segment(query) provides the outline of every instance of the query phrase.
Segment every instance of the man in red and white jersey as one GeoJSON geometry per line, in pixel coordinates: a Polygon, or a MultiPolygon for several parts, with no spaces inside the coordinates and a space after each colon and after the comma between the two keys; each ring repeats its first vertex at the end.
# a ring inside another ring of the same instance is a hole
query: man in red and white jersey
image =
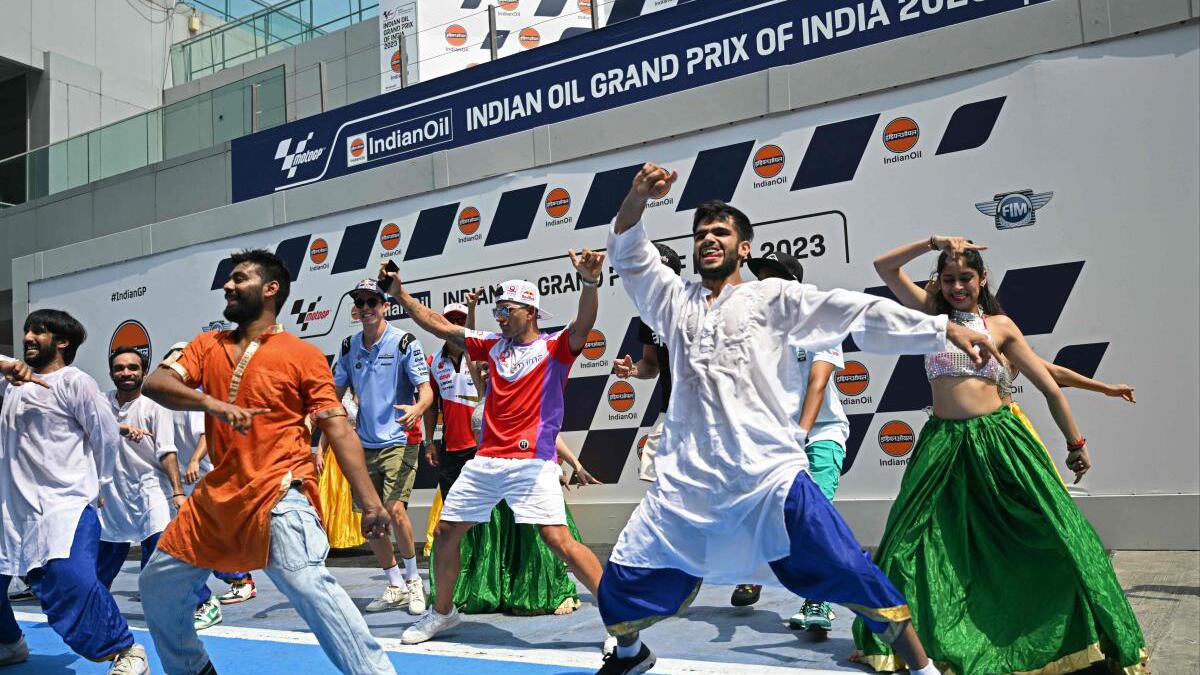
{"type": "Polygon", "coordinates": [[[434,574],[437,592],[434,608],[401,635],[404,644],[422,643],[462,622],[453,602],[453,592],[460,570],[459,544],[472,525],[489,520],[492,508],[503,498],[513,510],[515,522],[536,524],[544,541],[590,591],[595,593],[603,569],[589,548],[573,539],[566,525],[565,505],[559,485],[561,470],[556,461],[556,438],[562,424],[566,379],[596,319],[603,254],[585,249],[581,254],[568,251],[581,283],[581,294],[575,319],[566,329],[545,335],[538,328],[538,320],[550,316],[541,308],[538,287],[524,280],[507,281],[493,311],[501,333],[481,333],[455,324],[418,302],[402,288],[399,273],[381,266],[380,286],[397,299],[420,327],[466,351],[471,360],[486,361],[489,369],[489,390],[480,445],[474,459],[466,462],[459,477],[447,495],[435,536],[434,574]]]}
{"type": "MultiPolygon", "coordinates": [[[[430,376],[434,383],[434,403],[425,414],[426,434],[426,457],[430,465],[437,467],[439,489],[444,500],[460,474],[464,465],[476,455],[477,445],[471,422],[476,406],[480,404],[482,392],[478,392],[471,370],[471,360],[461,347],[448,340],[439,351],[428,356],[430,376]],[[442,441],[434,448],[432,441],[437,424],[438,411],[442,414],[442,441]]],[[[474,328],[469,318],[474,309],[462,303],[451,303],[443,309],[442,316],[454,325],[474,328]]]]}

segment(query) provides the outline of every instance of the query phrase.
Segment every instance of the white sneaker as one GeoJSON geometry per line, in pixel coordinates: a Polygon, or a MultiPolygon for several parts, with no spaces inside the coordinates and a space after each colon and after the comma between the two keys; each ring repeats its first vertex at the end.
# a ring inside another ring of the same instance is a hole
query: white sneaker
{"type": "Polygon", "coordinates": [[[419,644],[431,639],[440,633],[452,629],[461,623],[462,618],[460,613],[455,606],[448,615],[441,615],[435,609],[431,609],[419,620],[404,631],[401,638],[402,644],[419,644]]]}
{"type": "Polygon", "coordinates": [[[400,608],[408,605],[410,600],[408,589],[405,587],[389,585],[381,596],[366,606],[365,611],[370,612],[381,612],[400,608]]]}
{"type": "Polygon", "coordinates": [[[618,642],[616,637],[612,635],[608,635],[605,640],[602,649],[602,654],[606,655],[615,653],[618,642]]]}
{"type": "Polygon", "coordinates": [[[139,644],[135,644],[129,648],[119,653],[114,660],[107,675],[149,675],[149,670],[145,648],[139,644]]]}
{"type": "Polygon", "coordinates": [[[422,581],[419,577],[414,579],[410,579],[406,581],[406,587],[408,598],[408,613],[412,615],[420,615],[424,613],[426,609],[426,599],[422,581]]]}
{"type": "Polygon", "coordinates": [[[233,604],[238,604],[246,601],[255,598],[257,594],[255,585],[252,580],[247,580],[243,582],[234,582],[226,593],[219,596],[218,600],[222,605],[233,604]]]}
{"type": "Polygon", "coordinates": [[[30,653],[23,635],[16,642],[9,644],[0,643],[0,665],[10,665],[20,663],[27,660],[30,653]]]}

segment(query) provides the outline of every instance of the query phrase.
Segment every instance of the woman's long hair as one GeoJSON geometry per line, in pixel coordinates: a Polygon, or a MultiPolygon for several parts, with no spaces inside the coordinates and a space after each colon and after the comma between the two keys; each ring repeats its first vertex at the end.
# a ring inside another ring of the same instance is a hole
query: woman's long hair
{"type": "Polygon", "coordinates": [[[927,284],[925,288],[928,298],[929,310],[932,314],[945,314],[949,315],[953,308],[943,295],[940,286],[940,278],[951,255],[956,255],[961,257],[967,266],[976,271],[981,280],[978,304],[985,315],[1004,315],[1004,311],[990,289],[990,276],[987,282],[983,282],[986,272],[986,268],[979,250],[969,249],[957,254],[952,254],[947,251],[942,251],[937,260],[936,272],[927,284]]]}

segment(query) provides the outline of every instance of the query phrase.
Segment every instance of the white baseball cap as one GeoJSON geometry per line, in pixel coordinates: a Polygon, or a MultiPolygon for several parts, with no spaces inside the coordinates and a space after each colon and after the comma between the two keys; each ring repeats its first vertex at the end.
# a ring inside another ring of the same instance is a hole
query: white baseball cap
{"type": "Polygon", "coordinates": [[[537,310],[537,318],[542,319],[552,318],[552,314],[540,308],[540,294],[538,288],[533,283],[520,279],[507,281],[502,284],[503,292],[496,302],[509,301],[530,306],[537,310]]]}
{"type": "Polygon", "coordinates": [[[443,316],[445,316],[456,313],[459,313],[465,316],[470,315],[466,305],[462,303],[450,303],[445,306],[442,312],[443,316]]]}

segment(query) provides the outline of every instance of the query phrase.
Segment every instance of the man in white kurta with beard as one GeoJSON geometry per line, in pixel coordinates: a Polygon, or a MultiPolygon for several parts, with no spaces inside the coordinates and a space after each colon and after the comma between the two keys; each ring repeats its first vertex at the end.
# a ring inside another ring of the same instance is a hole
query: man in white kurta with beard
{"type": "MultiPolygon", "coordinates": [[[[102,486],[100,508],[101,535],[97,563],[97,577],[109,589],[120,571],[131,545],[139,544],[141,567],[145,566],[173,515],[186,498],[181,482],[174,436],[173,416],[171,411],[142,395],[142,387],[149,362],[137,349],[126,347],[115,350],[109,357],[110,377],[116,389],[108,393],[107,398],[118,421],[133,431],[122,438],[121,447],[113,462],[112,481],[102,486]]],[[[213,600],[206,584],[197,588],[196,629],[208,628],[221,620],[219,604],[213,600]]]]}
{"type": "Polygon", "coordinates": [[[47,387],[28,384],[8,388],[0,413],[0,665],[25,661],[30,654],[5,593],[12,576],[24,576],[36,593],[49,624],[75,653],[94,661],[112,661],[109,674],[138,675],[148,673],[145,650],[136,643],[112,596],[96,576],[96,558],[100,527],[93,503],[101,485],[111,480],[111,467],[119,445],[118,424],[93,378],[70,365],[87,334],[78,321],[63,311],[43,309],[31,313],[24,322],[24,360],[47,387]]]}
{"type": "Polygon", "coordinates": [[[610,261],[647,325],[667,343],[674,386],[655,466],[658,477],[618,538],[596,596],[603,620],[619,644],[599,672],[605,675],[627,675],[649,671],[656,657],[640,640],[639,631],[690,604],[703,580],[730,583],[777,579],[791,591],[846,605],[886,638],[918,675],[937,673],[912,629],[907,603],[878,568],[870,562],[843,521],[807,473],[804,432],[792,419],[805,390],[793,358],[798,349],[817,350],[838,346],[849,333],[863,350],[887,353],[921,353],[944,349],[948,340],[974,354],[972,344],[994,353],[986,337],[882,298],[841,290],[821,291],[812,286],[775,279],[742,283],[739,266],[750,254],[753,229],[744,213],[720,201],[702,203],[693,218],[693,263],[701,282],[684,281],[664,266],[640,222],[649,195],[664,193],[675,179],[674,173],[648,163],[637,175],[607,238],[610,261]]]}

